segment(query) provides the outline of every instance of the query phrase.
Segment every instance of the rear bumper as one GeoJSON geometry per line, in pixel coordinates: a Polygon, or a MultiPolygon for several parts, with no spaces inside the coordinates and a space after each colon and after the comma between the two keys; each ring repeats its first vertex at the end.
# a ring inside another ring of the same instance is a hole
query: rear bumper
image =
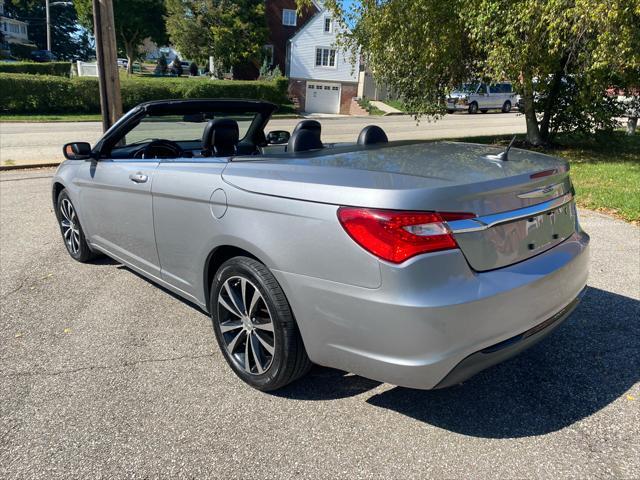
{"type": "Polygon", "coordinates": [[[586,289],[583,289],[581,293],[565,308],[540,324],[526,331],[511,338],[470,355],[463,360],[440,381],[434,388],[439,389],[456,385],[485,369],[502,362],[518,354],[543,339],[563,323],[578,305],[586,289]]]}
{"type": "MultiPolygon", "coordinates": [[[[561,312],[569,313],[569,307],[585,287],[588,274],[588,234],[578,231],[561,244],[537,256],[505,268],[479,273],[472,270],[459,250],[445,251],[413,258],[401,265],[380,264],[382,283],[380,288],[368,289],[275,270],[274,274],[285,291],[298,322],[309,357],[316,363],[352,372],[365,377],[412,388],[431,389],[452,383],[444,380],[457,367],[463,372],[475,373],[479,364],[471,369],[458,365],[470,356],[531,330],[561,312]]],[[[515,354],[532,344],[533,338],[515,348],[503,351],[515,354]]],[[[487,366],[505,359],[496,353],[487,366]]],[[[476,363],[478,357],[468,363],[476,363]]]]}

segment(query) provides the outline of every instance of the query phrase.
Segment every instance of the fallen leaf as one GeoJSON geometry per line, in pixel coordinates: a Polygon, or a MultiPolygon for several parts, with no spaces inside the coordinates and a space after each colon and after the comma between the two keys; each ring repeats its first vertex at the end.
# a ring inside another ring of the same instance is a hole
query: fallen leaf
{"type": "Polygon", "coordinates": [[[637,398],[632,395],[627,394],[629,395],[626,396],[627,400],[631,401],[636,400],[636,399],[637,398]]]}
{"type": "Polygon", "coordinates": [[[66,328],[62,331],[66,334],[67,334],[71,333],[71,329],[70,328],[66,328]]]}

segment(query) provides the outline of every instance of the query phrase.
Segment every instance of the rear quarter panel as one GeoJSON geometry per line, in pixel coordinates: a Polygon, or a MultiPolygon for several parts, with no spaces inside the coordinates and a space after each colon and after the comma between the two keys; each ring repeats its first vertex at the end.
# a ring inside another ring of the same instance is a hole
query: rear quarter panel
{"type": "Polygon", "coordinates": [[[337,206],[303,201],[247,192],[225,183],[220,175],[225,167],[224,163],[193,164],[189,163],[165,163],[160,166],[154,178],[153,192],[154,200],[154,219],[157,245],[164,279],[192,297],[201,305],[206,305],[205,265],[212,251],[222,246],[234,246],[247,251],[271,269],[369,288],[380,286],[380,269],[376,259],[356,245],[340,226],[336,216],[337,206]],[[215,190],[224,190],[224,195],[211,196],[215,190]],[[226,199],[226,209],[220,205],[220,199],[226,199]]]}

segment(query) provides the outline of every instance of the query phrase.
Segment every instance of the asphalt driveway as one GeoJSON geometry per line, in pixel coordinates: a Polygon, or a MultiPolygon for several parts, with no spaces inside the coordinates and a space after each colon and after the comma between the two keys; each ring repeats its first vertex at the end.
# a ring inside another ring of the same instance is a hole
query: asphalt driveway
{"type": "Polygon", "coordinates": [[[0,174],[0,478],[108,477],[337,478],[585,478],[589,477],[638,478],[640,462],[640,228],[591,212],[581,212],[582,225],[592,236],[592,273],[586,298],[569,320],[544,342],[512,360],[482,373],[460,387],[435,392],[412,391],[317,366],[308,377],[275,394],[258,393],[236,379],[218,351],[207,315],[107,258],[86,266],[75,262],[66,254],[52,212],[49,188],[51,170],[0,174]]]}

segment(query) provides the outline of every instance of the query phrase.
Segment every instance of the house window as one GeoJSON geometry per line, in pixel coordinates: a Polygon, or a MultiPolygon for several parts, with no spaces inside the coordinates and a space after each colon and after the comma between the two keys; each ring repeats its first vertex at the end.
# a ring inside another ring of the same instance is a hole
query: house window
{"type": "Polygon", "coordinates": [[[332,27],[333,23],[331,18],[329,17],[325,17],[324,22],[324,31],[325,33],[329,33],[332,32],[333,28],[332,27]]]}
{"type": "Polygon", "coordinates": [[[283,9],[282,20],[282,24],[286,26],[296,26],[297,22],[297,17],[296,12],[295,10],[287,9],[283,9]]]}
{"type": "Polygon", "coordinates": [[[269,66],[273,65],[274,57],[274,49],[273,45],[269,44],[263,47],[265,59],[267,63],[269,66]]]}
{"type": "Polygon", "coordinates": [[[315,63],[316,67],[336,67],[336,49],[318,47],[316,50],[316,56],[315,63]]]}

